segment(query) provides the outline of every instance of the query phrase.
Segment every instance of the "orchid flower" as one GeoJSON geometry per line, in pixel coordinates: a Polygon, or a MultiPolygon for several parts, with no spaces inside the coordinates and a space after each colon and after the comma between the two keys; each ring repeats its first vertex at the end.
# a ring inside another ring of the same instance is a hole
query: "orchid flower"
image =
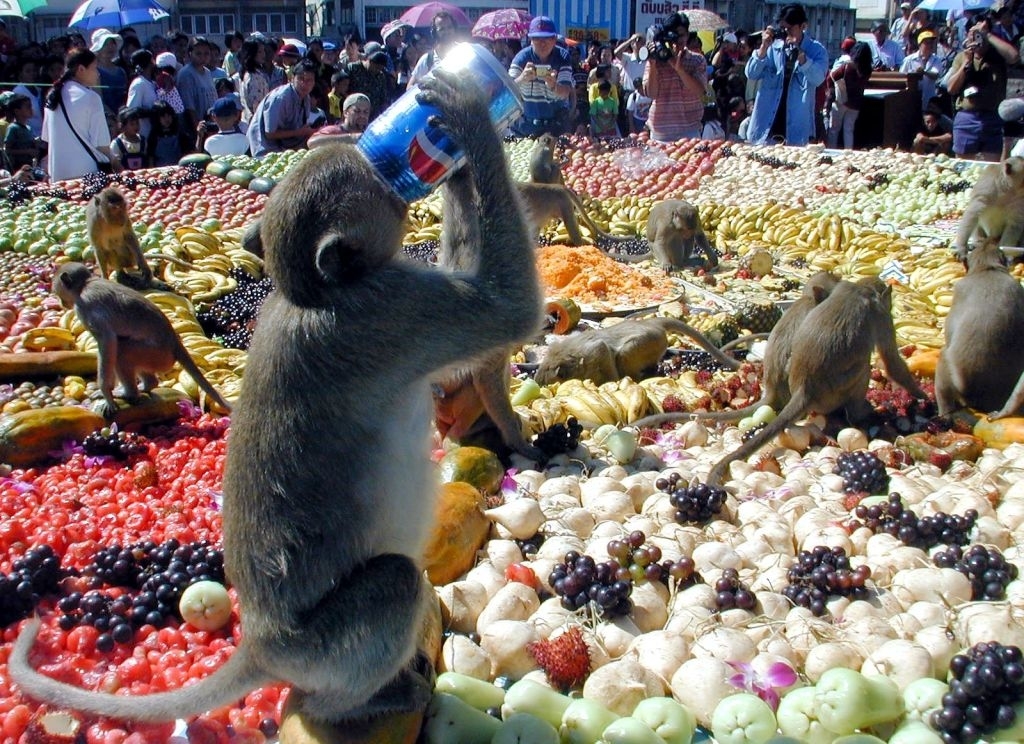
{"type": "Polygon", "coordinates": [[[734,687],[756,695],[767,703],[771,708],[773,712],[777,710],[781,699],[778,690],[788,688],[797,682],[797,676],[794,670],[787,664],[781,661],[771,664],[763,675],[754,670],[751,664],[744,662],[737,662],[729,661],[728,664],[738,672],[727,680],[734,687]]]}
{"type": "Polygon", "coordinates": [[[80,443],[70,439],[62,442],[61,449],[52,451],[48,453],[52,458],[58,459],[62,462],[66,462],[73,456],[77,454],[83,454],[84,450],[80,443]]]}
{"type": "Polygon", "coordinates": [[[210,508],[215,511],[222,511],[224,494],[220,491],[211,489],[207,492],[210,497],[210,508]]]}
{"type": "Polygon", "coordinates": [[[0,485],[10,486],[16,493],[21,494],[32,492],[36,490],[34,484],[18,480],[9,477],[0,478],[0,485]]]}
{"type": "Polygon", "coordinates": [[[520,490],[520,486],[513,476],[518,472],[518,468],[509,468],[505,473],[501,485],[501,492],[503,497],[507,499],[517,497],[521,495],[520,490]]]}
{"type": "Polygon", "coordinates": [[[685,450],[685,446],[678,429],[659,432],[655,438],[655,444],[661,447],[663,451],[661,458],[666,465],[673,465],[683,461],[693,459],[693,455],[685,450]]]}
{"type": "Polygon", "coordinates": [[[196,420],[201,416],[202,410],[190,399],[178,400],[177,405],[181,418],[188,420],[196,420]]]}

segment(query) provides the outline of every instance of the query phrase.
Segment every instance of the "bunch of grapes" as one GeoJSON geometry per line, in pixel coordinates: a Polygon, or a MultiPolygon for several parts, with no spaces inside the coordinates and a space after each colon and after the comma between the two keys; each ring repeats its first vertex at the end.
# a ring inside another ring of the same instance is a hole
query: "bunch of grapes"
{"type": "Polygon", "coordinates": [[[834,473],[843,477],[844,483],[844,490],[848,493],[858,493],[877,494],[882,493],[888,488],[889,478],[884,462],[875,454],[865,449],[853,452],[843,452],[838,456],[834,473]]]}
{"type": "Polygon", "coordinates": [[[606,238],[597,237],[597,245],[606,251],[610,252],[613,258],[615,254],[633,256],[644,255],[650,252],[650,246],[646,238],[638,237],[631,237],[630,239],[621,241],[613,241],[606,238]]]}
{"type": "Polygon", "coordinates": [[[716,604],[719,610],[726,610],[736,608],[746,610],[752,610],[756,607],[757,601],[756,597],[752,591],[740,581],[738,571],[732,568],[723,569],[721,577],[715,582],[716,604]]]}
{"type": "Polygon", "coordinates": [[[539,532],[524,540],[515,539],[515,542],[520,549],[524,557],[536,554],[545,540],[545,535],[539,532]]]}
{"type": "Polygon", "coordinates": [[[964,654],[958,654],[951,659],[949,667],[950,678],[949,691],[941,698],[941,708],[932,714],[930,724],[939,734],[945,744],[972,744],[983,738],[999,739],[999,735],[992,737],[987,736],[1014,725],[1017,718],[1015,707],[1024,697],[1024,656],[1017,646],[1005,646],[996,642],[978,643],[964,654]]]}
{"type": "Polygon", "coordinates": [[[798,163],[790,161],[785,161],[777,157],[754,152],[746,155],[747,158],[760,164],[765,165],[774,169],[780,169],[792,170],[798,168],[798,163]]]}
{"type": "Polygon", "coordinates": [[[191,584],[203,580],[225,583],[222,551],[204,542],[196,542],[183,545],[174,538],[159,545],[149,541],[126,547],[115,545],[95,552],[91,563],[83,570],[86,575],[94,577],[94,589],[104,584],[139,589],[126,616],[135,628],[147,623],[161,628],[170,617],[179,617],[177,606],[182,592],[191,584]]]}
{"type": "Polygon", "coordinates": [[[148,450],[148,446],[144,437],[137,433],[118,430],[114,427],[105,427],[89,434],[82,440],[82,448],[86,455],[93,457],[109,457],[121,461],[127,460],[133,456],[145,454],[148,450]]]}
{"type": "Polygon", "coordinates": [[[877,533],[882,532],[892,535],[907,545],[920,548],[927,551],[936,545],[965,545],[969,540],[969,535],[979,514],[976,510],[967,510],[963,516],[942,513],[921,517],[904,505],[899,493],[891,493],[886,503],[869,506],[859,505],[855,508],[854,513],[861,525],[877,533]]]}
{"type": "Polygon", "coordinates": [[[972,182],[964,179],[961,180],[939,183],[939,190],[941,194],[953,194],[962,192],[971,189],[973,186],[972,182]]]}
{"type": "Polygon", "coordinates": [[[605,618],[628,615],[632,609],[632,602],[629,598],[633,588],[629,571],[613,560],[597,564],[592,557],[571,551],[565,554],[563,563],[556,564],[549,577],[549,582],[565,609],[572,611],[584,608],[591,602],[595,603],[601,616],[605,618]]]}
{"type": "Polygon", "coordinates": [[[847,596],[855,600],[868,598],[868,591],[864,583],[870,576],[870,568],[865,564],[851,570],[849,560],[844,549],[840,547],[829,548],[824,546],[817,546],[812,551],[802,550],[788,573],[789,584],[783,590],[783,595],[796,605],[808,608],[816,616],[825,615],[828,596],[847,596]]]}
{"type": "Polygon", "coordinates": [[[972,588],[972,600],[999,601],[1004,599],[1007,585],[1018,577],[1018,567],[1007,560],[998,549],[977,545],[973,545],[965,551],[957,544],[933,556],[933,561],[939,568],[952,568],[963,574],[970,580],[972,588]]]}
{"type": "Polygon", "coordinates": [[[678,473],[672,473],[666,478],[659,478],[655,484],[657,489],[669,494],[670,503],[675,509],[675,520],[681,524],[694,523],[705,524],[721,511],[726,499],[725,489],[705,484],[687,485],[678,473]]]}
{"type": "Polygon", "coordinates": [[[403,253],[410,259],[434,265],[437,261],[437,254],[439,247],[439,240],[429,240],[413,244],[403,245],[403,253]]]}
{"type": "Polygon", "coordinates": [[[5,576],[0,573],[0,624],[6,626],[31,614],[40,597],[45,595],[57,593],[59,582],[67,574],[60,568],[60,560],[50,546],[45,544],[28,550],[23,557],[13,563],[11,573],[5,576]]]}
{"type": "MultiPolygon", "coordinates": [[[[132,641],[134,634],[130,613],[133,607],[127,596],[112,597],[97,590],[91,590],[84,593],[74,592],[60,599],[56,607],[63,613],[58,620],[59,627],[63,630],[68,631],[79,625],[93,626],[99,633],[95,642],[97,650],[108,653],[117,644],[125,644],[132,641]]],[[[157,628],[164,623],[161,616],[160,622],[154,624],[157,628]]]]}
{"type": "Polygon", "coordinates": [[[220,339],[226,347],[244,350],[248,349],[261,307],[266,298],[273,289],[273,281],[268,277],[256,278],[240,267],[233,267],[228,274],[237,281],[236,289],[215,301],[213,304],[197,313],[197,318],[207,335],[220,339]]]}
{"type": "Polygon", "coordinates": [[[579,443],[583,428],[575,417],[569,417],[565,423],[556,423],[536,436],[533,441],[534,446],[540,449],[548,458],[575,450],[579,443]]]}

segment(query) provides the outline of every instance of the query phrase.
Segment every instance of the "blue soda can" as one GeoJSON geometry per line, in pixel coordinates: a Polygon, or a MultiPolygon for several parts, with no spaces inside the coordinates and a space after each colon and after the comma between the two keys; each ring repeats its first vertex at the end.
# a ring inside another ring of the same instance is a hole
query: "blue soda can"
{"type": "MultiPolygon", "coordinates": [[[[356,147],[375,168],[378,174],[407,203],[423,198],[436,189],[445,179],[465,162],[465,155],[447,134],[427,122],[440,113],[435,107],[421,104],[416,100],[417,88],[409,90],[372,122],[359,138],[356,147]]],[[[520,116],[522,109],[522,98],[517,86],[497,59],[481,45],[460,42],[448,52],[437,67],[476,81],[490,97],[490,118],[496,129],[504,129],[520,116]]]]}

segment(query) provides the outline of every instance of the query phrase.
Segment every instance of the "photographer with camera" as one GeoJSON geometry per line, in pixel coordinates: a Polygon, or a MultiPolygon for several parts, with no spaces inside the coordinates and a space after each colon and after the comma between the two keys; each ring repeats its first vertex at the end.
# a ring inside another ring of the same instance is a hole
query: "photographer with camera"
{"type": "Polygon", "coordinates": [[[668,17],[663,25],[653,27],[649,33],[651,40],[648,44],[648,63],[644,71],[643,83],[647,94],[652,100],[647,123],[652,139],[664,142],[700,137],[704,110],[703,98],[707,81],[707,62],[703,55],[690,51],[686,45],[689,34],[689,20],[684,12],[678,11],[668,17]]]}
{"type": "Polygon", "coordinates": [[[828,54],[824,46],[806,34],[807,16],[802,4],[790,4],[781,8],[776,26],[768,26],[761,34],[761,45],[747,62],[746,72],[748,79],[761,81],[756,95],[748,131],[750,143],[763,144],[776,137],[791,145],[806,145],[815,132],[816,89],[824,82],[828,69],[828,54]]]}
{"type": "Polygon", "coordinates": [[[567,132],[569,117],[569,100],[574,90],[573,68],[568,50],[557,45],[557,32],[554,22],[546,16],[536,16],[531,22],[528,33],[530,45],[517,53],[510,64],[509,74],[518,85],[523,97],[523,116],[511,127],[515,133],[522,136],[535,136],[545,133],[559,135],[567,132]]]}
{"type": "Polygon", "coordinates": [[[955,58],[944,82],[949,93],[956,98],[956,112],[953,123],[953,151],[959,157],[975,157],[986,160],[998,160],[1003,150],[1003,123],[998,112],[999,105],[1006,98],[1008,66],[1019,62],[1018,50],[991,31],[989,16],[984,12],[975,17],[973,25],[969,27],[963,49],[955,58]]]}

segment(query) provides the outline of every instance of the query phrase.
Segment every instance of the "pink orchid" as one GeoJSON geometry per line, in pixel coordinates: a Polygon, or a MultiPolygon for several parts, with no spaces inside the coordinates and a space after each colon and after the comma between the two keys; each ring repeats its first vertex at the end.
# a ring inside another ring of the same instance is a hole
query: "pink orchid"
{"type": "Polygon", "coordinates": [[[9,477],[0,478],[0,484],[10,486],[17,494],[22,494],[36,491],[34,484],[21,481],[9,477]]]}
{"type": "Polygon", "coordinates": [[[505,473],[501,485],[501,492],[505,499],[519,495],[519,485],[513,476],[518,472],[518,468],[509,468],[505,473]]]}
{"type": "Polygon", "coordinates": [[[655,443],[663,449],[661,459],[667,465],[673,465],[683,461],[693,459],[693,455],[685,450],[686,445],[678,429],[659,432],[655,438],[655,443]]]}
{"type": "Polygon", "coordinates": [[[728,664],[739,672],[730,677],[728,681],[734,687],[756,695],[767,703],[775,711],[779,708],[780,696],[777,690],[788,688],[797,682],[797,676],[794,670],[787,664],[783,662],[776,662],[770,665],[764,675],[759,674],[749,663],[728,661],[728,664]]]}
{"type": "Polygon", "coordinates": [[[83,454],[84,450],[80,443],[73,440],[65,440],[62,444],[60,450],[55,450],[48,453],[53,458],[58,459],[62,462],[67,462],[74,455],[79,454],[83,454]]]}
{"type": "Polygon", "coordinates": [[[181,418],[189,421],[198,419],[202,415],[202,411],[192,400],[178,400],[177,405],[181,418]]]}

